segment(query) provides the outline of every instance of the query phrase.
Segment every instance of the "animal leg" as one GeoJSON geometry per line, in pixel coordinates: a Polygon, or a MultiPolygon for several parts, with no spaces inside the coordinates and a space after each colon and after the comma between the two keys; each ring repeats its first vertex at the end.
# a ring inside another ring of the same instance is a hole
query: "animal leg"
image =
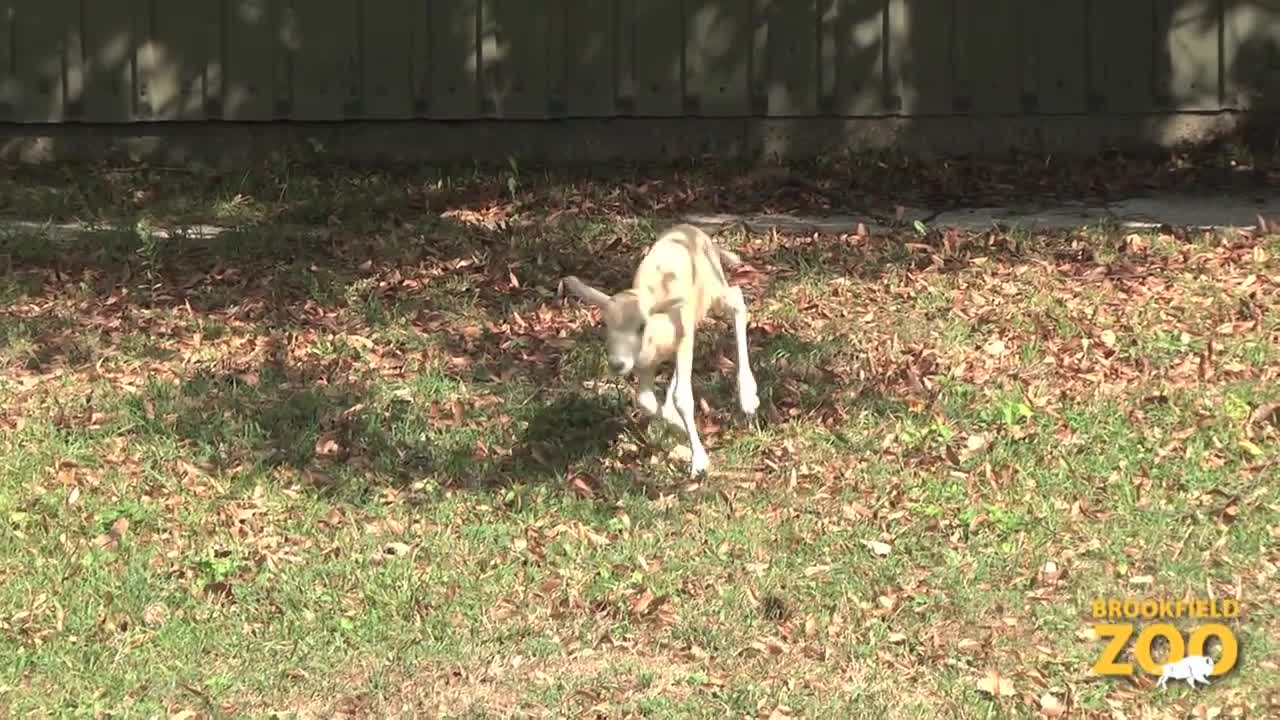
{"type": "Polygon", "coordinates": [[[737,381],[740,406],[745,415],[753,416],[759,407],[758,389],[756,381],[750,367],[747,337],[747,327],[748,313],[744,297],[740,288],[733,286],[726,289],[720,302],[732,312],[734,325],[737,354],[737,381]]]}
{"type": "Polygon", "coordinates": [[[635,372],[637,379],[637,387],[635,399],[636,403],[647,415],[651,417],[657,414],[659,408],[654,389],[655,368],[646,367],[644,368],[636,368],[635,372]]]}
{"type": "Polygon", "coordinates": [[[691,323],[686,322],[684,334],[677,348],[675,374],[673,382],[676,386],[674,392],[676,409],[688,436],[692,456],[690,472],[692,477],[709,470],[709,459],[698,435],[694,417],[694,402],[691,379],[694,354],[694,340],[691,323]]]}
{"type": "Polygon", "coordinates": [[[671,380],[667,388],[666,397],[661,411],[663,419],[667,422],[679,428],[683,428],[683,422],[675,404],[675,394],[678,384],[679,372],[673,372],[671,380]]]}

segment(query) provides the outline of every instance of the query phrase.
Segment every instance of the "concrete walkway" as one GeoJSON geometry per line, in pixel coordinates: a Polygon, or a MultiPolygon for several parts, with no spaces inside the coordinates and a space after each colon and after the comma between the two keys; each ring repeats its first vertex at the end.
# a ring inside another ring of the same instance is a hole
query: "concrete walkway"
{"type": "MultiPolygon", "coordinates": [[[[1256,227],[1260,215],[1270,227],[1280,228],[1280,191],[1254,195],[1193,196],[1165,194],[1096,205],[1072,203],[1034,207],[975,207],[938,212],[927,208],[909,207],[903,209],[901,225],[910,228],[917,219],[931,228],[951,227],[968,230],[983,230],[998,226],[1004,229],[1068,229],[1108,225],[1134,229],[1155,228],[1165,225],[1196,229],[1227,229],[1256,227]]],[[[755,214],[687,213],[674,218],[712,231],[743,223],[754,232],[812,233],[837,234],[854,232],[860,222],[871,232],[888,230],[891,219],[882,215],[820,214],[797,214],[779,215],[755,214]]],[[[94,228],[74,223],[49,223],[0,219],[0,231],[44,232],[53,237],[80,235],[94,228]]],[[[236,229],[232,227],[199,224],[182,227],[160,227],[153,231],[156,237],[179,235],[192,238],[211,238],[236,229]]],[[[274,225],[274,229],[296,234],[316,233],[316,227],[274,225]]]]}
{"type": "MultiPolygon", "coordinates": [[[[1166,225],[1196,229],[1226,229],[1255,227],[1260,214],[1268,224],[1280,227],[1280,191],[1258,196],[1231,195],[1211,196],[1156,195],[1097,205],[1075,203],[1031,208],[1007,207],[975,207],[936,212],[925,208],[907,207],[901,218],[908,228],[918,219],[932,228],[951,227],[968,230],[982,230],[997,226],[1007,229],[1068,229],[1107,224],[1132,229],[1155,228],[1166,225]]],[[[870,215],[744,215],[690,213],[682,216],[682,220],[710,230],[742,223],[755,232],[766,232],[775,228],[781,232],[851,233],[861,222],[871,231],[888,228],[885,223],[870,215]]]]}

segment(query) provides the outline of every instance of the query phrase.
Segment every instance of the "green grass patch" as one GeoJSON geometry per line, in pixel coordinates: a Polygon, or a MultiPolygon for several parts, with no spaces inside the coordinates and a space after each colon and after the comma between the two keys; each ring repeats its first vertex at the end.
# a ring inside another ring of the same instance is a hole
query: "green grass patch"
{"type": "MultiPolygon", "coordinates": [[[[925,272],[901,242],[855,245],[831,239],[739,237],[734,243],[761,274],[742,277],[752,310],[751,354],[764,405],[753,425],[737,417],[731,328],[721,321],[699,335],[695,383],[713,475],[694,484],[671,453],[682,433],[644,424],[632,406],[630,385],[605,378],[599,332],[588,309],[556,297],[556,278],[572,271],[608,287],[624,282],[654,220],[540,219],[500,231],[477,224],[436,236],[433,222],[299,234],[280,218],[324,221],[328,210],[390,194],[370,211],[405,209],[407,189],[376,175],[341,180],[305,177],[290,185],[288,211],[238,196],[227,177],[211,193],[218,216],[254,226],[215,240],[109,228],[77,237],[30,229],[1,239],[13,268],[0,282],[0,707],[11,716],[150,717],[188,709],[209,716],[424,714],[454,717],[603,714],[607,716],[1027,717],[1049,696],[1080,713],[1187,713],[1200,702],[1261,716],[1280,652],[1274,571],[1280,492],[1267,478],[1280,454],[1275,418],[1255,416],[1276,394],[1275,293],[1251,292],[1245,278],[1277,272],[1274,239],[1249,240],[1270,253],[1261,263],[1208,262],[1189,275],[1170,238],[1151,238],[1144,251],[1105,233],[973,238],[941,268],[925,272]],[[1239,667],[1204,690],[1090,676],[1103,644],[1084,635],[1093,596],[1206,596],[1241,598],[1239,667]],[[1097,281],[1105,263],[1142,263],[1142,278],[1097,281]],[[992,672],[1014,685],[1012,696],[983,691],[992,672]]],[[[125,201],[90,182],[81,193],[30,200],[107,217],[125,201]]],[[[165,201],[176,218],[200,209],[176,195],[165,201]]],[[[1241,252],[1220,243],[1190,238],[1199,253],[1241,252]]]]}

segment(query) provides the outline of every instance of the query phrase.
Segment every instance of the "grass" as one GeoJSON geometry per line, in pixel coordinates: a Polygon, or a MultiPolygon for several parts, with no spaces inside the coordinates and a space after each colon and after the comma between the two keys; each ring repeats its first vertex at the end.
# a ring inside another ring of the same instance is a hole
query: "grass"
{"type": "MultiPolygon", "coordinates": [[[[433,216],[411,205],[379,205],[308,234],[292,223],[326,218],[325,203],[357,211],[321,180],[297,173],[289,181],[304,200],[213,195],[212,210],[257,208],[253,219],[218,237],[160,233],[96,180],[31,207],[71,207],[100,225],[84,235],[31,227],[0,234],[0,553],[0,705],[10,717],[334,716],[1027,717],[1065,707],[1071,717],[1185,717],[1199,704],[1256,718],[1274,711],[1280,616],[1276,586],[1280,435],[1257,410],[1278,399],[1277,236],[1119,237],[1104,229],[1036,236],[977,233],[959,244],[890,233],[864,238],[724,237],[750,264],[737,275],[752,305],[751,348],[764,406],[754,426],[736,417],[728,324],[713,325],[700,343],[696,375],[713,475],[698,485],[669,454],[682,438],[638,421],[624,385],[606,381],[593,313],[556,297],[556,280],[568,271],[616,287],[648,236],[653,217],[583,207],[573,216],[542,212],[433,216]],[[1090,598],[1132,595],[1240,597],[1240,665],[1205,689],[1089,674],[1103,644],[1086,636],[1090,598]]],[[[201,205],[171,192],[168,208],[201,205]]]]}

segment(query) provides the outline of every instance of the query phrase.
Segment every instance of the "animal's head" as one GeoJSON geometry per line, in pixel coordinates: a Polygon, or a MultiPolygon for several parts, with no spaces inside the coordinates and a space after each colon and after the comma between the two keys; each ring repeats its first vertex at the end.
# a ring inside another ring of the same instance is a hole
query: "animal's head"
{"type": "Polygon", "coordinates": [[[1206,655],[1207,656],[1201,656],[1196,659],[1201,670],[1205,676],[1211,675],[1214,667],[1214,662],[1212,658],[1206,655]]]}
{"type": "Polygon", "coordinates": [[[607,357],[610,370],[620,376],[625,376],[636,367],[652,361],[653,334],[651,321],[657,316],[663,316],[679,308],[683,303],[683,298],[672,298],[647,306],[638,294],[628,288],[611,296],[571,276],[564,279],[564,287],[587,303],[599,306],[604,325],[607,357]]]}

